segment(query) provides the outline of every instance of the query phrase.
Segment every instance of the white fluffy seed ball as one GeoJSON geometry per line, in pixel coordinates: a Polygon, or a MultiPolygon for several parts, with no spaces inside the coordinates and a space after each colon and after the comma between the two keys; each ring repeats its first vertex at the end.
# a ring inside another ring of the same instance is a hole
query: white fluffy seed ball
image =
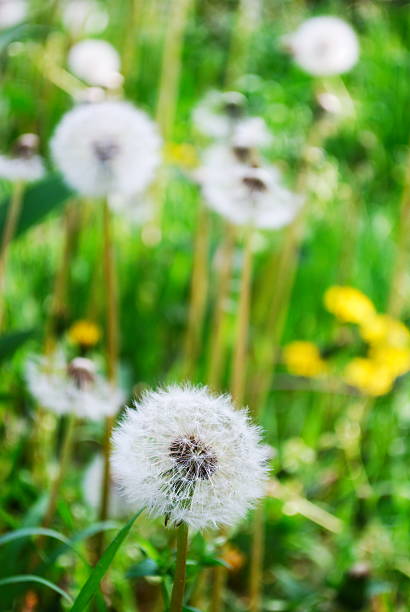
{"type": "Polygon", "coordinates": [[[331,16],[319,16],[307,20],[292,34],[285,38],[285,43],[293,56],[296,63],[305,71],[315,76],[327,76],[339,74],[349,71],[357,62],[359,57],[359,42],[356,34],[350,25],[342,19],[331,16]]]}
{"type": "Polygon", "coordinates": [[[266,465],[267,455],[265,445],[260,444],[260,432],[250,421],[248,414],[245,410],[235,410],[229,396],[214,396],[205,388],[171,386],[163,390],[146,393],[138,404],[128,410],[120,425],[113,433],[112,474],[114,481],[118,483],[128,502],[137,508],[145,508],[154,516],[165,516],[173,525],[185,521],[193,530],[222,525],[233,525],[243,517],[256,500],[263,495],[267,469],[266,465]]]}
{"type": "Polygon", "coordinates": [[[63,175],[67,183],[81,194],[95,197],[118,194],[126,196],[142,192],[152,180],[160,159],[161,140],[156,126],[145,113],[126,102],[114,101],[81,105],[68,112],[63,118],[57,127],[51,142],[51,151],[55,163],[63,175]]]}
{"type": "Polygon", "coordinates": [[[90,85],[114,88],[120,84],[122,80],[120,73],[120,57],[117,51],[111,44],[104,40],[92,39],[86,39],[75,44],[70,50],[68,56],[68,65],[71,72],[90,85]]]}

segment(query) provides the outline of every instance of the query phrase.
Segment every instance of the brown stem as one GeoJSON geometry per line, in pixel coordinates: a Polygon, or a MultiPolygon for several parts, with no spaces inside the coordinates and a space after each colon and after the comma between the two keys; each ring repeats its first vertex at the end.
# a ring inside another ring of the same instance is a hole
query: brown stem
{"type": "Polygon", "coordinates": [[[170,608],[170,612],[182,612],[185,586],[186,570],[186,564],[188,545],[188,527],[186,523],[181,523],[177,531],[177,550],[175,574],[171,597],[170,608]]]}
{"type": "MultiPolygon", "coordinates": [[[[105,289],[107,298],[106,311],[106,320],[107,342],[106,352],[107,358],[107,372],[109,381],[114,385],[117,380],[118,346],[118,315],[116,270],[114,258],[111,215],[107,202],[103,203],[103,246],[105,289]]],[[[106,422],[103,449],[104,466],[100,515],[99,517],[101,521],[106,520],[108,513],[110,489],[110,441],[113,424],[113,417],[107,417],[106,422]]],[[[100,557],[102,552],[104,541],[103,531],[97,537],[97,556],[100,557]]]]}
{"type": "Polygon", "coordinates": [[[199,354],[206,304],[206,300],[208,285],[207,263],[208,259],[209,227],[209,216],[203,205],[201,205],[198,218],[194,250],[194,256],[192,273],[190,301],[188,317],[188,324],[185,342],[184,357],[183,377],[189,379],[194,375],[199,354]]]}
{"type": "Polygon", "coordinates": [[[227,319],[225,309],[229,294],[232,265],[232,258],[235,234],[233,225],[227,224],[224,233],[224,239],[221,252],[221,261],[219,271],[219,276],[217,286],[217,296],[211,326],[210,338],[211,342],[209,362],[208,385],[217,392],[220,388],[224,353],[224,334],[226,319],[227,319]]]}
{"type": "Polygon", "coordinates": [[[262,597],[261,588],[263,583],[262,579],[264,548],[264,512],[261,502],[255,510],[252,528],[251,561],[249,579],[249,612],[259,612],[261,609],[261,603],[262,597]]]}
{"type": "Polygon", "coordinates": [[[231,381],[231,393],[235,403],[239,406],[243,403],[245,391],[246,373],[246,356],[248,337],[251,281],[252,269],[252,229],[250,228],[246,231],[240,289],[239,306],[237,319],[236,338],[233,357],[233,365],[231,381]]]}

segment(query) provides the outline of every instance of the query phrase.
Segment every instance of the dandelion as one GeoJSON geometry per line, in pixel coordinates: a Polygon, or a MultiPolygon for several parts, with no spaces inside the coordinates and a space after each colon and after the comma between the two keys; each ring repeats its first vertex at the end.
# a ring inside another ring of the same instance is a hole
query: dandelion
{"type": "Polygon", "coordinates": [[[393,386],[395,378],[385,363],[380,363],[369,358],[364,358],[358,357],[353,359],[347,364],[344,375],[346,383],[356,388],[364,394],[374,397],[380,396],[390,392],[393,386]]]}
{"type": "Polygon", "coordinates": [[[147,508],[153,516],[165,516],[170,523],[178,524],[183,522],[195,529],[235,524],[263,493],[263,485],[266,473],[266,450],[260,443],[259,429],[251,425],[246,411],[234,409],[229,396],[212,396],[206,388],[182,387],[173,386],[163,390],[147,393],[135,409],[128,409],[124,419],[113,435],[112,469],[114,480],[118,482],[127,500],[134,505],[147,508]]]}
{"type": "Polygon", "coordinates": [[[108,14],[103,9],[100,3],[93,0],[69,0],[64,3],[62,14],[62,21],[66,29],[76,36],[99,33],[105,29],[108,23],[108,14]]]}
{"type": "Polygon", "coordinates": [[[298,65],[304,70],[314,76],[327,76],[340,74],[348,71],[357,63],[359,55],[359,45],[356,33],[349,24],[339,18],[331,16],[320,16],[307,19],[294,33],[284,37],[284,43],[298,65]]]}
{"type": "Polygon", "coordinates": [[[101,338],[101,331],[99,327],[91,321],[83,320],[78,320],[72,325],[68,331],[68,340],[73,344],[79,346],[82,351],[86,351],[95,346],[101,338]]]}
{"type": "Polygon", "coordinates": [[[82,194],[96,197],[116,194],[129,195],[142,192],[152,180],[160,159],[160,138],[156,127],[146,114],[126,102],[114,101],[79,106],[68,112],[57,127],[51,143],[51,149],[54,160],[68,184],[82,194]]]}
{"type": "Polygon", "coordinates": [[[359,323],[364,323],[370,319],[375,315],[375,309],[373,304],[368,297],[356,288],[347,286],[333,286],[328,289],[325,294],[324,299],[326,309],[343,322],[359,323]]]}
{"type": "MultiPolygon", "coordinates": [[[[83,496],[86,502],[93,510],[97,512],[101,506],[102,488],[104,469],[104,461],[102,455],[98,454],[93,459],[86,468],[82,484],[83,496]]],[[[109,518],[116,519],[126,517],[130,512],[130,508],[119,493],[114,483],[111,480],[110,487],[110,493],[107,514],[109,518]]]]}
{"type": "Polygon", "coordinates": [[[123,392],[106,381],[97,371],[96,365],[92,360],[78,356],[68,363],[62,353],[57,353],[51,357],[44,357],[34,356],[29,359],[26,368],[26,380],[31,394],[41,406],[60,415],[75,413],[76,417],[96,420],[115,415],[124,401],[125,397],[123,392]]]}
{"type": "Polygon", "coordinates": [[[0,177],[13,182],[33,182],[42,178],[45,173],[44,165],[42,159],[37,153],[39,141],[37,135],[28,133],[23,135],[15,142],[11,156],[0,155],[0,177]]]}
{"type": "Polygon", "coordinates": [[[293,374],[297,376],[301,376],[311,378],[318,377],[326,372],[326,363],[321,357],[319,349],[314,343],[305,341],[293,341],[283,348],[283,360],[288,370],[293,374]]]}
{"type": "Polygon", "coordinates": [[[404,374],[410,370],[410,348],[406,347],[386,346],[380,345],[372,348],[369,352],[369,356],[374,362],[387,369],[392,377],[394,379],[404,374]]]}
{"type": "Polygon", "coordinates": [[[301,205],[301,198],[284,187],[279,170],[271,165],[264,165],[260,167],[252,167],[238,161],[237,152],[221,145],[214,145],[207,150],[202,167],[198,171],[196,176],[202,188],[204,197],[208,205],[235,225],[244,226],[250,226],[261,229],[278,229],[290,223],[295,216],[301,205]]]}
{"type": "Polygon", "coordinates": [[[238,122],[234,130],[232,137],[232,146],[237,150],[244,149],[251,149],[268,147],[272,141],[272,136],[268,129],[265,121],[260,117],[250,117],[238,122]]]}
{"type": "Polygon", "coordinates": [[[396,347],[402,347],[410,345],[410,330],[400,321],[389,315],[377,313],[361,322],[360,329],[360,334],[363,339],[370,344],[385,345],[390,345],[396,347]]]}
{"type": "Polygon", "coordinates": [[[90,85],[96,86],[100,86],[112,89],[118,88],[122,82],[122,77],[120,73],[120,57],[117,51],[111,44],[104,40],[90,39],[86,39],[75,44],[70,50],[68,56],[68,65],[71,71],[78,77],[90,85]]]}
{"type": "Polygon", "coordinates": [[[231,135],[234,128],[238,121],[242,118],[246,100],[244,96],[237,92],[226,92],[210,91],[194,110],[192,116],[194,125],[199,132],[205,135],[213,138],[226,140],[231,135]]]}
{"type": "Polygon", "coordinates": [[[22,22],[25,18],[27,14],[27,0],[0,0],[0,29],[5,29],[16,25],[22,22]]]}

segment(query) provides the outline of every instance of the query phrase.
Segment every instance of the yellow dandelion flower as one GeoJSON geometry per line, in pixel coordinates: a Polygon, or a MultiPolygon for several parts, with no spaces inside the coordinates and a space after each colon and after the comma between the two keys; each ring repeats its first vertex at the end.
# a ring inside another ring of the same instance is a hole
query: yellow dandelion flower
{"type": "Polygon", "coordinates": [[[187,143],[168,143],[165,147],[165,157],[168,162],[185,168],[195,168],[199,163],[198,157],[195,148],[191,145],[187,143]]]}
{"type": "Polygon", "coordinates": [[[101,330],[95,323],[85,320],[77,320],[70,328],[68,332],[68,338],[71,343],[87,348],[90,348],[96,345],[101,336],[101,330]]]}
{"type": "Polygon", "coordinates": [[[386,394],[392,389],[395,378],[386,366],[372,359],[359,357],[353,359],[348,364],[345,371],[345,381],[350,385],[357,388],[364,394],[376,397],[386,394]]]}
{"type": "Polygon", "coordinates": [[[321,356],[318,348],[314,343],[305,341],[294,341],[283,348],[283,360],[289,372],[298,376],[311,377],[318,377],[326,371],[326,364],[321,356]]]}
{"type": "Polygon", "coordinates": [[[376,314],[363,321],[360,327],[360,333],[363,339],[370,344],[384,344],[397,347],[402,347],[410,345],[410,330],[400,321],[386,314],[376,314]]]}
{"type": "Polygon", "coordinates": [[[325,308],[339,319],[345,322],[360,323],[365,322],[367,319],[375,314],[375,309],[371,300],[364,294],[356,288],[347,286],[332,286],[325,293],[324,300],[325,308]]]}
{"type": "Polygon", "coordinates": [[[369,354],[371,359],[385,368],[390,372],[391,376],[395,378],[404,374],[410,370],[410,348],[393,346],[386,346],[380,345],[372,348],[369,354]]]}

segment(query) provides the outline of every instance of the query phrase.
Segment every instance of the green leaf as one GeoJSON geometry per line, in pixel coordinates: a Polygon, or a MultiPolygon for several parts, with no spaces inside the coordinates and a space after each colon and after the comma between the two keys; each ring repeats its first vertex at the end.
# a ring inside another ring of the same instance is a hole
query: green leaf
{"type": "Polygon", "coordinates": [[[50,529],[43,528],[37,527],[27,527],[29,528],[24,528],[13,531],[0,536],[0,546],[17,539],[34,535],[39,536],[46,536],[60,541],[69,546],[69,540],[63,535],[57,531],[50,529]]]}
{"type": "MultiPolygon", "coordinates": [[[[64,184],[60,175],[50,174],[45,179],[30,186],[25,190],[22,208],[18,221],[14,237],[17,237],[34,225],[41,221],[53,210],[62,206],[73,194],[69,187],[64,184]]],[[[8,198],[0,204],[0,235],[3,235],[5,221],[7,216],[8,207],[10,203],[10,198],[8,198]]]]}
{"type": "Polygon", "coordinates": [[[22,330],[3,334],[0,338],[0,360],[10,357],[16,352],[16,350],[35,334],[35,330],[22,330]]]}
{"type": "Polygon", "coordinates": [[[147,558],[140,562],[131,566],[126,573],[126,578],[137,578],[147,576],[157,576],[159,573],[159,566],[153,559],[147,558]]]}
{"type": "Polygon", "coordinates": [[[73,601],[71,597],[63,590],[55,584],[45,579],[40,576],[28,574],[26,575],[17,575],[2,579],[0,579],[0,587],[6,585],[19,583],[30,582],[35,582],[43,585],[53,590],[59,594],[63,597],[71,604],[73,601]]]}
{"type": "Polygon", "coordinates": [[[95,566],[86,582],[83,586],[72,607],[70,612],[80,612],[86,608],[98,590],[100,582],[111,564],[118,550],[128,534],[137,517],[141,514],[142,510],[133,516],[130,520],[120,531],[105,551],[104,553],[95,566]]]}

